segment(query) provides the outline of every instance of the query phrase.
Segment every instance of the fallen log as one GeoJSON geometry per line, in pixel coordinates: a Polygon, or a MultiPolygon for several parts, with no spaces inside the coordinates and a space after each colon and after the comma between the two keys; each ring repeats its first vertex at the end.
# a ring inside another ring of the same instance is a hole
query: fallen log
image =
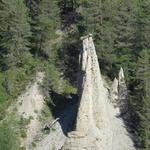
{"type": "Polygon", "coordinates": [[[43,128],[44,130],[52,128],[52,126],[61,118],[60,117],[56,118],[56,119],[45,124],[43,128]]]}

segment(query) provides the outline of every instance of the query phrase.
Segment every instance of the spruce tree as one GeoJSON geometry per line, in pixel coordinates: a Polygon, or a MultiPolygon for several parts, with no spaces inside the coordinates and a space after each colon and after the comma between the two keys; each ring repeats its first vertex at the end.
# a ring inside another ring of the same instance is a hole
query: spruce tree
{"type": "Polygon", "coordinates": [[[2,0],[0,3],[1,10],[0,11],[0,38],[0,44],[1,48],[4,52],[5,56],[5,63],[8,67],[14,65],[21,65],[22,61],[23,60],[21,60],[24,55],[24,53],[28,51],[29,42],[28,39],[31,35],[30,28],[30,26],[28,22],[29,20],[28,14],[28,10],[25,5],[23,0],[2,0]]]}
{"type": "Polygon", "coordinates": [[[134,13],[134,8],[133,4],[129,3],[129,1],[123,0],[122,1],[118,0],[117,2],[116,0],[115,12],[113,20],[115,25],[115,29],[114,31],[115,37],[114,46],[115,52],[117,56],[117,61],[118,69],[121,65],[124,68],[126,76],[128,81],[130,80],[130,73],[134,64],[131,63],[135,61],[135,57],[133,52],[134,40],[134,16],[133,11],[134,13]]]}
{"type": "Polygon", "coordinates": [[[141,1],[142,0],[136,0],[136,5],[135,18],[136,16],[135,27],[136,31],[134,36],[136,37],[135,40],[135,54],[136,54],[142,50],[140,49],[150,49],[150,33],[149,35],[150,30],[149,25],[150,27],[150,2],[149,0],[145,0],[141,1]]]}
{"type": "Polygon", "coordinates": [[[32,5],[27,5],[30,7],[31,17],[32,18],[31,25],[32,31],[33,33],[31,43],[32,41],[32,49],[33,53],[37,56],[47,55],[47,52],[48,54],[50,50],[49,41],[55,36],[55,32],[59,25],[59,9],[57,5],[57,0],[43,0],[41,1],[34,1],[33,0],[32,5]]]}
{"type": "Polygon", "coordinates": [[[150,69],[149,71],[150,65],[150,57],[147,49],[145,49],[141,51],[140,54],[138,61],[137,79],[138,81],[139,79],[139,84],[137,88],[139,89],[140,93],[139,95],[138,93],[138,98],[141,98],[140,105],[142,105],[141,110],[139,110],[140,123],[139,134],[142,146],[145,150],[148,150],[150,147],[150,69]]]}

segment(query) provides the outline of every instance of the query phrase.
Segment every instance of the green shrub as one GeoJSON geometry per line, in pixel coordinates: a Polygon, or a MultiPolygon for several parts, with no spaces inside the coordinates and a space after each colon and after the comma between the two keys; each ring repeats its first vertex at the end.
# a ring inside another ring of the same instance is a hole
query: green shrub
{"type": "Polygon", "coordinates": [[[48,84],[48,86],[54,91],[55,91],[59,92],[60,82],[60,74],[58,70],[55,66],[56,65],[50,64],[49,65],[47,69],[47,78],[49,86],[48,84]]]}
{"type": "Polygon", "coordinates": [[[10,123],[3,123],[1,124],[0,125],[0,150],[19,150],[19,144],[16,133],[14,131],[12,128],[10,123]]]}
{"type": "Polygon", "coordinates": [[[34,142],[32,142],[32,146],[35,147],[36,147],[36,143],[34,142]]]}
{"type": "Polygon", "coordinates": [[[27,137],[27,133],[26,129],[21,129],[20,131],[20,135],[22,138],[26,138],[27,137]]]}
{"type": "Polygon", "coordinates": [[[77,91],[77,89],[70,84],[67,80],[65,80],[63,86],[64,84],[64,89],[63,87],[64,91],[63,89],[63,94],[67,95],[70,94],[75,94],[77,91]]]}
{"type": "Polygon", "coordinates": [[[0,73],[0,121],[5,115],[5,111],[7,107],[8,103],[8,95],[4,86],[4,74],[0,73]]]}
{"type": "Polygon", "coordinates": [[[17,99],[18,95],[24,90],[29,81],[33,79],[36,71],[36,69],[39,63],[40,62],[33,58],[32,57],[31,55],[27,53],[27,54],[24,55],[24,57],[22,57],[22,59],[21,63],[19,67],[14,67],[3,72],[0,72],[0,120],[2,120],[5,116],[5,112],[12,102],[16,99],[17,99]]]}
{"type": "Polygon", "coordinates": [[[5,90],[3,83],[4,83],[4,76],[1,72],[0,74],[0,103],[1,103],[7,100],[8,96],[7,98],[6,88],[5,90]]]}
{"type": "Polygon", "coordinates": [[[22,128],[23,126],[23,128],[29,124],[32,118],[31,116],[27,119],[23,117],[20,118],[19,123],[20,127],[22,128]]]}
{"type": "Polygon", "coordinates": [[[26,150],[26,148],[22,146],[22,147],[19,148],[19,150],[26,150]]]}

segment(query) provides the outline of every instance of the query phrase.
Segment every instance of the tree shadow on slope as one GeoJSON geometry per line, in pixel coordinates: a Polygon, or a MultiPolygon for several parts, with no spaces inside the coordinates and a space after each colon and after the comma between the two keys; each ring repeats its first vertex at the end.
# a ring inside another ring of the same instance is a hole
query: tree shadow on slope
{"type": "Polygon", "coordinates": [[[74,128],[77,112],[78,106],[77,108],[78,100],[78,96],[76,94],[72,94],[68,96],[65,96],[52,91],[51,94],[50,93],[53,103],[54,106],[50,106],[52,111],[52,113],[55,119],[57,118],[61,118],[58,121],[62,129],[63,133],[67,136],[67,133],[72,131],[74,128]]]}
{"type": "Polygon", "coordinates": [[[121,110],[120,114],[116,116],[117,118],[122,119],[124,124],[124,129],[125,127],[128,133],[128,135],[133,142],[133,143],[135,147],[135,148],[139,147],[139,141],[138,136],[135,129],[135,126],[139,125],[135,123],[137,122],[135,121],[137,118],[134,118],[137,116],[134,115],[133,112],[131,112],[129,108],[125,111],[123,111],[120,107],[120,112],[121,110]],[[133,121],[133,118],[135,119],[133,121]],[[134,116],[135,116],[135,117],[132,117],[134,116]]]}

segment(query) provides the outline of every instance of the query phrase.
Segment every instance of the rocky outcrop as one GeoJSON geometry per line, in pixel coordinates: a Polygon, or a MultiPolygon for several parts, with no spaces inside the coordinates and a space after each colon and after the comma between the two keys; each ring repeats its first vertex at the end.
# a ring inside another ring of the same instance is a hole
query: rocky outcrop
{"type": "Polygon", "coordinates": [[[86,133],[87,132],[92,128],[100,128],[103,124],[100,122],[104,122],[106,121],[103,121],[107,119],[103,118],[103,114],[106,113],[105,105],[105,101],[103,100],[104,96],[107,100],[106,96],[107,98],[106,92],[103,85],[103,81],[100,72],[99,65],[97,60],[97,56],[95,51],[95,47],[91,36],[87,37],[88,38],[83,39],[83,50],[81,56],[81,66],[80,77],[82,80],[82,82],[79,82],[81,89],[79,93],[80,101],[78,113],[77,118],[76,130],[79,131],[86,133]],[[86,115],[86,116],[84,115],[85,113],[86,115]],[[88,127],[87,125],[88,123],[88,127]]]}
{"type": "Polygon", "coordinates": [[[119,79],[115,78],[110,89],[110,101],[115,105],[113,106],[120,107],[127,107],[125,106],[127,102],[128,91],[127,93],[127,88],[125,80],[123,68],[121,66],[119,73],[118,78],[119,79]]]}
{"type": "Polygon", "coordinates": [[[79,95],[80,101],[79,106],[76,123],[76,129],[75,131],[70,133],[69,136],[70,137],[66,143],[64,149],[73,149],[77,147],[77,146],[81,149],[93,147],[98,147],[99,143],[101,139],[100,132],[99,128],[104,128],[108,123],[108,118],[105,117],[105,114],[107,114],[106,104],[107,100],[107,95],[106,90],[103,85],[103,82],[100,71],[97,57],[94,44],[91,35],[82,38],[83,42],[83,50],[80,56],[80,70],[79,91],[79,95]],[[71,145],[69,144],[72,143],[71,145]]]}
{"type": "Polygon", "coordinates": [[[115,104],[113,105],[116,106],[117,106],[118,98],[118,82],[117,78],[115,78],[112,85],[110,89],[110,99],[111,103],[115,104]]]}
{"type": "MultiPolygon", "coordinates": [[[[66,141],[62,149],[65,150],[95,150],[135,150],[132,141],[129,137],[127,131],[124,127],[124,123],[121,119],[116,117],[118,112],[118,108],[117,111],[110,102],[108,89],[104,86],[104,82],[102,78],[97,57],[94,44],[91,35],[88,36],[82,37],[83,43],[83,50],[80,55],[80,66],[78,94],[79,94],[79,101],[78,112],[76,122],[75,131],[70,132],[66,141]]],[[[118,99],[119,93],[118,88],[118,84],[120,83],[123,88],[124,86],[122,69],[119,76],[119,82],[116,78],[111,88],[112,92],[111,93],[111,101],[113,102],[118,99]]],[[[121,95],[120,98],[124,98],[121,95]]]]}
{"type": "Polygon", "coordinates": [[[127,111],[127,97],[128,95],[127,88],[125,80],[123,68],[121,66],[119,73],[119,78],[118,76],[119,80],[118,78],[119,85],[118,90],[118,96],[119,104],[121,111],[121,112],[125,113],[123,112],[127,111]]]}
{"type": "Polygon", "coordinates": [[[119,99],[122,100],[122,101],[127,99],[127,88],[125,80],[123,68],[121,66],[119,73],[119,80],[118,78],[119,86],[119,99]]]}
{"type": "Polygon", "coordinates": [[[115,106],[113,107],[119,108],[118,113],[123,114],[125,114],[127,112],[128,108],[127,102],[128,98],[127,86],[126,85],[124,73],[123,69],[121,66],[119,73],[118,78],[119,79],[115,78],[112,85],[110,89],[110,99],[111,103],[115,106]]]}

